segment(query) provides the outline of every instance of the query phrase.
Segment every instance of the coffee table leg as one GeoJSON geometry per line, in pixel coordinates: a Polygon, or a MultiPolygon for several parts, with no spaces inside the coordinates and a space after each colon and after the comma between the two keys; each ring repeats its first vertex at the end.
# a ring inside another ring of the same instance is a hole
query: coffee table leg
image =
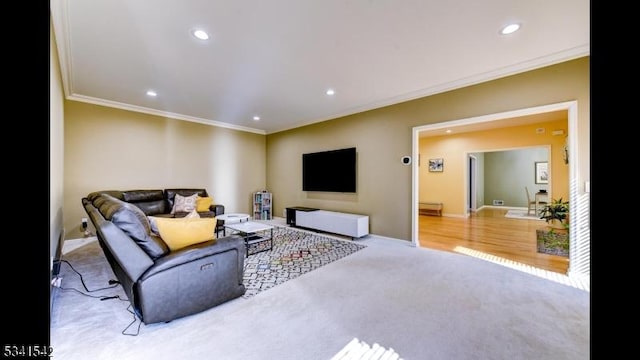
{"type": "Polygon", "coordinates": [[[249,254],[249,235],[247,232],[244,236],[245,245],[246,251],[246,258],[248,258],[249,254]]]}

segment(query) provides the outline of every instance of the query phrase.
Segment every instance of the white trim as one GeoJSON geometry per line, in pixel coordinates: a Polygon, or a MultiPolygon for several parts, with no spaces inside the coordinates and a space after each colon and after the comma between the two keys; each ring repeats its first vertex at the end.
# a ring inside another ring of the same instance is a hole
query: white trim
{"type": "MultiPolygon", "coordinates": [[[[404,102],[474,85],[524,72],[529,71],[591,55],[589,44],[584,44],[579,46],[544,57],[524,62],[503,68],[459,79],[434,86],[399,95],[348,109],[330,116],[271,131],[270,130],[269,134],[280,132],[325,121],[347,116],[404,102]]],[[[447,126],[456,126],[452,124],[447,126]]]]}
{"type": "Polygon", "coordinates": [[[465,167],[469,172],[466,177],[465,182],[468,185],[466,194],[465,196],[469,197],[465,204],[466,209],[465,213],[469,215],[471,211],[476,211],[477,207],[477,172],[478,174],[477,165],[478,161],[477,156],[467,152],[465,158],[465,167]]]}
{"type": "Polygon", "coordinates": [[[521,109],[499,113],[483,115],[474,117],[448,121],[414,127],[412,131],[416,132],[449,128],[457,126],[468,125],[502,120],[508,118],[514,118],[543,113],[556,111],[569,110],[574,101],[560,103],[540,106],[536,107],[521,109]]]}
{"type": "MultiPolygon", "coordinates": [[[[569,170],[570,213],[574,214],[571,223],[570,253],[571,253],[568,275],[573,276],[589,275],[590,259],[589,247],[590,243],[590,232],[588,220],[589,194],[584,192],[580,185],[583,179],[577,179],[579,158],[578,149],[578,105],[576,100],[534,107],[444,122],[414,127],[412,131],[412,152],[415,159],[419,152],[419,136],[421,131],[434,130],[464,125],[474,124],[549,112],[566,110],[568,114],[569,170]]],[[[419,248],[418,207],[419,186],[418,167],[418,162],[413,162],[412,169],[412,243],[419,248]]]]}
{"type": "Polygon", "coordinates": [[[570,259],[568,273],[569,277],[590,277],[590,195],[582,185],[586,179],[578,178],[579,171],[578,132],[578,103],[574,101],[568,110],[568,137],[570,182],[569,191],[569,211],[571,215],[569,235],[570,233],[570,259]]]}
{"type": "Polygon", "coordinates": [[[410,92],[362,105],[353,107],[334,114],[310,121],[305,121],[293,126],[289,126],[267,132],[268,131],[246,127],[174,113],[155,110],[111,101],[92,98],[74,93],[72,73],[72,60],[70,54],[69,19],[68,0],[52,0],[50,7],[54,25],[54,32],[56,36],[58,55],[60,62],[64,92],[67,99],[82,101],[95,104],[135,111],[181,120],[196,122],[208,125],[261,134],[272,134],[350,115],[429,96],[465,87],[544,67],[590,55],[590,47],[588,43],[550,55],[479,74],[461,78],[448,82],[410,92]]]}
{"type": "Polygon", "coordinates": [[[227,123],[190,116],[169,112],[123,103],[86,96],[74,94],[67,97],[68,100],[72,100],[99,105],[131,111],[135,112],[144,113],[161,117],[198,123],[212,126],[219,127],[265,135],[266,131],[258,129],[235,125],[227,123]]]}
{"type": "Polygon", "coordinates": [[[266,135],[266,131],[258,129],[207,119],[153,109],[124,103],[77,94],[74,90],[72,57],[70,56],[71,42],[68,29],[69,23],[69,19],[68,0],[55,0],[51,2],[50,9],[54,33],[56,39],[57,49],[63,88],[66,99],[126,110],[135,112],[144,113],[161,117],[198,123],[218,127],[259,134],[266,135]]]}
{"type": "Polygon", "coordinates": [[[50,10],[53,27],[54,35],[57,47],[56,46],[62,80],[62,85],[65,96],[65,98],[71,94],[72,75],[72,65],[71,56],[69,56],[71,46],[68,27],[69,22],[68,17],[68,0],[54,0],[50,2],[50,10]]]}

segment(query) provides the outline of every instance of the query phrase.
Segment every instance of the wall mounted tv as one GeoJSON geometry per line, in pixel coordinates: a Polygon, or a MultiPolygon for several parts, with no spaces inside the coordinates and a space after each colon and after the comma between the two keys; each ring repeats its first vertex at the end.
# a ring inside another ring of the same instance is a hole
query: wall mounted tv
{"type": "Polygon", "coordinates": [[[339,192],[352,193],[356,193],[356,147],[319,152],[302,154],[302,181],[303,191],[339,192]]]}

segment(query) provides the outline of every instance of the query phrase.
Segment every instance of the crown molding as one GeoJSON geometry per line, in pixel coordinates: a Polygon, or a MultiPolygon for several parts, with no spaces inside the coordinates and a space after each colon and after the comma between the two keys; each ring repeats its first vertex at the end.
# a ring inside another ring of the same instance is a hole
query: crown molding
{"type": "Polygon", "coordinates": [[[161,117],[192,122],[218,127],[265,135],[266,131],[258,129],[230,124],[222,122],[175,113],[162,111],[154,109],[108,100],[81,95],[74,93],[72,70],[73,66],[70,54],[71,47],[68,26],[69,22],[68,15],[68,0],[52,0],[50,4],[50,10],[57,47],[63,88],[66,99],[76,101],[148,114],[161,117]]]}
{"type": "Polygon", "coordinates": [[[148,114],[160,117],[193,122],[218,127],[247,132],[263,135],[267,135],[264,130],[241,126],[231,124],[207,119],[153,109],[119,102],[75,94],[72,95],[67,97],[67,100],[70,100],[82,102],[130,111],[148,114]]]}
{"type": "Polygon", "coordinates": [[[583,44],[583,45],[536,59],[515,64],[493,71],[487,72],[426,88],[403,94],[349,109],[340,113],[333,114],[327,117],[298,124],[294,126],[279,129],[268,132],[270,134],[284,131],[325,121],[339,118],[355,114],[401,103],[429,96],[470,86],[525,72],[530,71],[549,66],[591,55],[589,44],[583,44]]]}
{"type": "Polygon", "coordinates": [[[53,26],[54,38],[55,38],[63,89],[65,97],[67,97],[72,94],[71,79],[71,71],[72,67],[71,58],[69,55],[70,41],[68,26],[68,0],[50,0],[50,15],[53,26]]]}
{"type": "Polygon", "coordinates": [[[327,116],[308,121],[301,122],[295,125],[268,131],[217,121],[143,107],[75,94],[73,83],[72,71],[73,65],[70,53],[71,46],[68,28],[69,20],[68,14],[69,0],[50,0],[50,7],[58,53],[64,94],[67,99],[79,101],[170,118],[265,135],[272,134],[347,116],[425,97],[525,72],[590,55],[590,47],[588,43],[573,48],[535,59],[515,64],[491,71],[467,77],[444,83],[355,107],[327,116]]]}

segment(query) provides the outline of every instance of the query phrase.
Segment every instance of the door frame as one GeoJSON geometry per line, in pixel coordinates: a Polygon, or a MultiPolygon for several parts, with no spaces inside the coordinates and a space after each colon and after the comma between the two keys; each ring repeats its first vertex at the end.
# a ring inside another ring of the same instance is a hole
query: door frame
{"type": "Polygon", "coordinates": [[[466,213],[468,214],[477,210],[477,157],[469,153],[467,154],[468,166],[468,194],[469,198],[467,201],[467,209],[466,213]]]}
{"type": "MultiPolygon", "coordinates": [[[[573,101],[564,102],[468,118],[460,119],[413,127],[412,132],[412,155],[414,159],[419,157],[420,132],[488,122],[549,112],[566,110],[568,114],[569,192],[570,211],[572,220],[570,224],[570,263],[568,275],[582,276],[590,274],[590,225],[588,221],[589,193],[585,190],[586,196],[581,196],[577,177],[580,158],[578,151],[578,101],[573,101]]],[[[419,170],[417,162],[412,163],[412,207],[411,211],[412,219],[412,245],[419,248],[419,205],[419,170]]]]}

